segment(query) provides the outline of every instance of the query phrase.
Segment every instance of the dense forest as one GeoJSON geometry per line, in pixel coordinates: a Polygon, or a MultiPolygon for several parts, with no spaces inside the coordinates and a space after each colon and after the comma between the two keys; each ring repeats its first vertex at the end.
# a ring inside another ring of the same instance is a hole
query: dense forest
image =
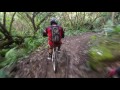
{"type": "Polygon", "coordinates": [[[3,78],[11,77],[18,78],[16,77],[21,78],[21,77],[26,78],[45,78],[49,77],[54,78],[52,77],[58,78],[62,77],[73,78],[101,78],[101,77],[105,78],[107,71],[108,68],[118,68],[120,65],[119,56],[120,58],[120,48],[119,50],[120,44],[120,12],[0,12],[0,77],[3,78]],[[45,28],[50,25],[50,19],[54,17],[57,18],[58,24],[64,28],[65,33],[65,37],[63,40],[63,44],[61,56],[61,62],[59,63],[59,67],[58,74],[56,75],[50,70],[48,69],[52,69],[49,62],[46,61],[47,54],[47,38],[43,37],[42,33],[45,28]]]}

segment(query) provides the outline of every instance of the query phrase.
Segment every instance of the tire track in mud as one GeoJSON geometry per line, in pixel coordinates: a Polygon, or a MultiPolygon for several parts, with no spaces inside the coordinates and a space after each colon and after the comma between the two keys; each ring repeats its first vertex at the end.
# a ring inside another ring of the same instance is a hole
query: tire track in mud
{"type": "Polygon", "coordinates": [[[47,71],[46,69],[47,73],[46,78],[67,78],[68,74],[67,76],[68,72],[67,74],[68,69],[67,71],[68,67],[68,57],[66,51],[64,50],[65,51],[61,51],[60,58],[58,62],[58,64],[57,73],[54,73],[52,65],[52,61],[48,61],[47,59],[47,71]]]}

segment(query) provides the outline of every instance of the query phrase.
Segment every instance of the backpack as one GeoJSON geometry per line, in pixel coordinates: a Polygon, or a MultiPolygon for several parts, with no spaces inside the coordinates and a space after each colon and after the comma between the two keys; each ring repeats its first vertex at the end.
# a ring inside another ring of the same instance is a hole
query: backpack
{"type": "Polygon", "coordinates": [[[58,26],[51,26],[52,34],[52,42],[59,42],[60,41],[60,37],[59,28],[58,26]]]}

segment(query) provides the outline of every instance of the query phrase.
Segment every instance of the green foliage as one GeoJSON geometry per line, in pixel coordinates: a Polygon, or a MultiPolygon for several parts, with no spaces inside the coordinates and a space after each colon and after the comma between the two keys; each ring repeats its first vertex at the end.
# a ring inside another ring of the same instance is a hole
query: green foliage
{"type": "Polygon", "coordinates": [[[11,48],[13,48],[17,46],[17,45],[18,44],[14,43],[8,46],[11,48]]]}
{"type": "Polygon", "coordinates": [[[120,25],[115,25],[117,26],[106,26],[104,29],[104,34],[109,37],[110,35],[110,37],[114,35],[119,35],[120,33],[120,25]]]}
{"type": "Polygon", "coordinates": [[[89,65],[93,70],[98,71],[98,68],[105,68],[103,66],[103,62],[106,61],[113,61],[114,59],[114,57],[112,53],[107,47],[103,46],[98,46],[96,47],[92,47],[89,51],[90,60],[88,62],[89,65]]]}
{"type": "Polygon", "coordinates": [[[4,49],[0,50],[0,55],[4,57],[5,55],[10,49],[4,49]]]}
{"type": "Polygon", "coordinates": [[[92,41],[93,40],[96,40],[98,38],[96,37],[98,36],[94,35],[90,37],[92,41]]]}
{"type": "MultiPolygon", "coordinates": [[[[119,29],[120,31],[120,26],[118,25],[116,26],[112,27],[114,26],[109,27],[109,26],[105,28],[106,33],[107,31],[107,36],[104,36],[104,34],[102,34],[99,36],[100,35],[93,37],[95,36],[92,36],[90,42],[91,42],[91,46],[88,55],[89,53],[90,59],[88,62],[88,63],[91,67],[91,68],[95,70],[99,67],[99,68],[103,68],[104,61],[114,61],[120,56],[120,52],[119,48],[120,46],[120,42],[119,37],[120,39],[119,31],[120,33],[119,29]]],[[[110,25],[112,25],[111,23],[110,25]]]]}
{"type": "Polygon", "coordinates": [[[11,65],[12,64],[18,60],[18,58],[24,57],[26,54],[26,50],[23,48],[17,49],[17,47],[11,49],[6,53],[5,58],[5,60],[4,61],[0,63],[0,67],[3,67],[7,65],[11,65]]]}
{"type": "Polygon", "coordinates": [[[96,33],[101,32],[101,30],[97,28],[93,30],[92,31],[96,33]]]}
{"type": "Polygon", "coordinates": [[[113,26],[113,24],[112,20],[109,20],[105,23],[107,24],[103,27],[109,27],[109,28],[113,26]]]}
{"type": "Polygon", "coordinates": [[[73,36],[78,35],[85,32],[88,32],[90,30],[83,28],[79,29],[81,30],[66,30],[65,33],[66,36],[73,36]]]}
{"type": "Polygon", "coordinates": [[[41,45],[44,44],[44,43],[46,39],[47,38],[42,37],[39,33],[40,32],[36,33],[35,37],[25,38],[25,43],[24,41],[25,45],[25,48],[26,46],[27,50],[31,51],[35,49],[41,45]]]}
{"type": "Polygon", "coordinates": [[[0,62],[0,67],[3,67],[7,65],[11,62],[12,62],[17,59],[16,49],[15,51],[16,48],[12,48],[14,49],[11,49],[7,52],[5,56],[6,60],[1,63],[0,62]]]}
{"type": "Polygon", "coordinates": [[[87,63],[90,67],[92,69],[96,71],[98,71],[98,68],[103,68],[103,64],[101,62],[92,60],[90,61],[87,62],[87,63]]]}
{"type": "Polygon", "coordinates": [[[89,54],[92,60],[98,61],[111,60],[113,59],[113,56],[111,51],[105,47],[103,46],[100,46],[96,47],[92,47],[89,52],[89,54]]]}
{"type": "MultiPolygon", "coordinates": [[[[27,37],[27,36],[30,38],[24,38],[24,42],[23,45],[26,45],[22,48],[23,47],[19,48],[15,48],[17,47],[15,46],[20,47],[18,46],[14,43],[11,45],[10,44],[10,48],[13,48],[9,50],[5,49],[1,51],[0,52],[1,55],[4,56],[5,56],[5,60],[0,63],[0,68],[2,68],[2,67],[10,65],[18,60],[18,58],[19,58],[23,57],[29,53],[34,50],[41,45],[43,45],[45,40],[47,39],[45,38],[43,38],[40,33],[40,30],[37,31],[39,32],[36,32],[35,36],[33,36],[33,32],[34,32],[32,25],[32,23],[28,22],[30,20],[26,17],[25,13],[21,13],[21,15],[18,15],[18,12],[17,15],[14,19],[13,25],[12,27],[11,34],[12,36],[27,37]],[[32,37],[29,37],[30,36],[32,37]]],[[[39,16],[39,14],[35,19],[35,24],[39,24],[37,23],[46,15],[46,11],[45,13],[41,13],[43,14],[39,16]]],[[[11,15],[12,15],[11,13],[9,17],[8,15],[6,18],[6,22],[7,28],[9,30],[10,23],[11,19],[11,15]]],[[[39,29],[44,29],[44,27],[43,26],[39,26],[42,27],[39,29]]],[[[3,37],[3,34],[0,33],[0,36],[3,37]]],[[[17,37],[13,37],[13,40],[17,39],[15,38],[17,37]]],[[[46,26],[46,23],[45,24],[46,26]]]]}
{"type": "Polygon", "coordinates": [[[25,56],[27,52],[26,49],[22,48],[18,49],[17,50],[17,58],[20,58],[25,56]]]}
{"type": "Polygon", "coordinates": [[[116,34],[120,34],[120,25],[117,25],[114,29],[114,33],[116,34]]]}
{"type": "Polygon", "coordinates": [[[0,78],[8,78],[8,74],[2,69],[0,71],[0,78]]]}
{"type": "Polygon", "coordinates": [[[35,43],[33,38],[26,38],[25,41],[25,47],[29,50],[31,51],[32,50],[36,48],[35,43]]]}
{"type": "Polygon", "coordinates": [[[4,36],[0,31],[0,38],[1,40],[4,36]]]}

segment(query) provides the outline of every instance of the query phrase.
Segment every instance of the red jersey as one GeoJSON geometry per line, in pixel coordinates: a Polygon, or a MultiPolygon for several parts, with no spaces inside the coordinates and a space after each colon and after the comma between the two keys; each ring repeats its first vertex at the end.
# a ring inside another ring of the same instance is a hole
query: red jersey
{"type": "Polygon", "coordinates": [[[48,37],[48,43],[52,48],[53,45],[58,46],[62,44],[62,41],[61,40],[63,36],[64,32],[62,27],[57,25],[52,25],[54,26],[58,26],[60,35],[60,42],[56,43],[53,43],[52,40],[52,31],[51,26],[47,27],[44,31],[44,33],[46,33],[48,37]]]}

